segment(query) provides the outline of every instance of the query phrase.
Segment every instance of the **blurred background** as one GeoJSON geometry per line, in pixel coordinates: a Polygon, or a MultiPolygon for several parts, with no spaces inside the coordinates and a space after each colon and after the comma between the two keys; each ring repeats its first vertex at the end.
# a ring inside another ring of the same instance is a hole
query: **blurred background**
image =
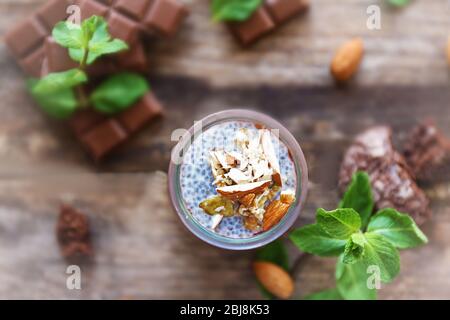
{"type": "MultiPolygon", "coordinates": [[[[174,129],[190,127],[194,121],[216,111],[238,107],[245,107],[265,112],[285,124],[300,142],[310,168],[310,194],[297,225],[313,222],[316,207],[335,208],[338,201],[337,176],[343,153],[357,133],[375,124],[391,124],[397,137],[402,137],[419,121],[427,117],[435,118],[439,127],[450,137],[449,89],[449,71],[445,51],[450,24],[448,0],[414,0],[400,10],[389,6],[385,0],[312,0],[309,12],[295,19],[249,48],[240,47],[225,26],[211,21],[208,0],[184,0],[192,12],[175,38],[146,43],[151,61],[148,77],[153,90],[165,107],[165,117],[154,122],[101,165],[94,165],[62,123],[50,119],[39,110],[26,92],[24,77],[1,41],[0,53],[0,299],[30,298],[35,299],[61,298],[106,299],[252,299],[261,297],[250,268],[253,252],[231,252],[214,248],[198,240],[186,230],[172,210],[167,194],[166,173],[173,144],[169,136],[174,129]],[[61,202],[72,204],[91,218],[95,255],[95,262],[82,271],[82,291],[66,289],[66,263],[60,255],[54,232],[61,202]],[[356,77],[344,87],[337,87],[329,74],[329,66],[337,46],[356,36],[362,37],[367,52],[356,77]],[[373,4],[381,6],[382,30],[369,30],[366,26],[368,6],[373,4]]],[[[422,227],[431,242],[426,246],[401,253],[401,274],[393,283],[382,287],[380,299],[449,299],[450,295],[450,168],[424,186],[432,202],[433,219],[422,227]]],[[[306,260],[296,274],[296,297],[333,286],[335,259],[314,258],[306,260]]],[[[0,0],[0,38],[14,25],[41,5],[47,0],[0,0]]],[[[292,259],[299,254],[292,248],[292,259]]]]}

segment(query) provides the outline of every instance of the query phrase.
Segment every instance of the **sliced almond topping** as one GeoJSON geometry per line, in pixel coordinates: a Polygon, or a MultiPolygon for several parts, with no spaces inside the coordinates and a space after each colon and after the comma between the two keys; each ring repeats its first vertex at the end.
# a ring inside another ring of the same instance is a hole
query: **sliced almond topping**
{"type": "Polygon", "coordinates": [[[234,168],[233,168],[229,171],[228,176],[229,178],[233,180],[236,184],[248,183],[252,181],[252,178],[243,173],[242,171],[234,168]]]}
{"type": "Polygon", "coordinates": [[[268,130],[261,130],[263,131],[262,138],[262,145],[263,151],[273,171],[273,179],[276,184],[280,186],[282,186],[281,172],[278,159],[276,155],[275,149],[272,142],[272,135],[270,131],[268,130]]]}
{"type": "Polygon", "coordinates": [[[295,195],[294,191],[290,190],[286,191],[283,191],[280,196],[280,201],[286,204],[292,205],[295,201],[295,195]]]}
{"type": "Polygon", "coordinates": [[[231,200],[238,200],[244,196],[251,193],[258,194],[262,192],[267,187],[271,184],[271,181],[261,181],[259,182],[228,186],[217,188],[217,192],[223,196],[231,200]]]}
{"type": "Polygon", "coordinates": [[[253,207],[253,203],[256,196],[253,192],[242,197],[239,201],[241,204],[248,208],[250,208],[252,205],[253,207]]]}
{"type": "Polygon", "coordinates": [[[263,225],[263,231],[267,231],[269,230],[281,221],[281,220],[287,213],[290,207],[290,204],[287,204],[282,202],[278,200],[274,200],[276,201],[271,202],[267,208],[264,216],[263,225]]]}
{"type": "Polygon", "coordinates": [[[220,224],[223,219],[224,216],[222,215],[214,215],[211,220],[211,229],[215,230],[220,224]]]}

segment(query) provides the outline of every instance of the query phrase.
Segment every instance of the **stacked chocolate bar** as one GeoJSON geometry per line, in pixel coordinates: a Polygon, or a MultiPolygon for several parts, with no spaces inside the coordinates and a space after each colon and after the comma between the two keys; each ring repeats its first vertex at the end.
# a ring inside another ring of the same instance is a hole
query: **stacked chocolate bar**
{"type": "Polygon", "coordinates": [[[294,17],[304,12],[309,6],[309,0],[264,0],[263,4],[259,7],[247,21],[241,22],[235,22],[229,23],[231,30],[238,40],[244,45],[248,45],[253,43],[260,38],[266,35],[294,17]]]}
{"type": "MultiPolygon", "coordinates": [[[[170,37],[178,31],[183,21],[188,14],[188,10],[176,0],[50,0],[32,15],[19,24],[6,34],[5,41],[12,54],[25,73],[32,77],[41,77],[49,73],[65,71],[78,66],[70,58],[66,49],[59,46],[51,37],[52,30],[55,24],[68,18],[68,8],[72,5],[77,5],[80,10],[82,20],[94,15],[102,16],[108,21],[109,31],[114,38],[120,38],[129,44],[130,50],[110,57],[102,58],[86,70],[91,77],[95,77],[123,71],[146,73],[149,67],[149,63],[141,40],[142,36],[149,36],[170,37]]],[[[148,123],[162,112],[162,107],[154,95],[149,92],[135,105],[120,114],[113,117],[107,117],[92,110],[85,110],[76,114],[70,119],[69,123],[79,141],[84,145],[94,159],[99,161],[141,129],[148,123]]]]}

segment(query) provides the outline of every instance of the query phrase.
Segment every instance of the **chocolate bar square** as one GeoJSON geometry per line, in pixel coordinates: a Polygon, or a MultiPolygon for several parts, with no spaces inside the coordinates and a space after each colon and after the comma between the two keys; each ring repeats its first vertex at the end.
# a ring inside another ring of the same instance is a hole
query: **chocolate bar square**
{"type": "Polygon", "coordinates": [[[23,57],[37,47],[44,39],[47,35],[47,31],[39,22],[35,17],[32,17],[27,19],[16,27],[5,36],[5,41],[8,46],[14,55],[19,57],[23,57]]]}
{"type": "Polygon", "coordinates": [[[302,12],[309,6],[309,0],[266,0],[266,7],[272,17],[277,24],[280,24],[285,22],[302,12]]]}
{"type": "Polygon", "coordinates": [[[64,21],[67,17],[67,8],[74,2],[71,0],[52,0],[43,5],[37,12],[37,16],[42,22],[45,26],[50,33],[57,22],[64,21]]]}
{"type": "Polygon", "coordinates": [[[77,136],[81,136],[93,128],[104,120],[105,120],[105,116],[97,112],[92,109],[88,109],[79,111],[74,115],[72,117],[69,121],[69,126],[74,132],[77,136]]]}
{"type": "Polygon", "coordinates": [[[184,6],[177,2],[173,0],[154,0],[147,15],[144,20],[144,23],[148,26],[155,29],[163,34],[167,36],[173,36],[178,29],[183,19],[187,16],[188,12],[184,6]]]}
{"type": "Polygon", "coordinates": [[[237,23],[233,22],[229,24],[233,32],[242,44],[247,45],[255,41],[259,38],[273,30],[275,27],[275,23],[271,18],[268,12],[264,7],[259,7],[247,21],[237,23]]]}
{"type": "Polygon", "coordinates": [[[122,143],[127,140],[128,136],[127,132],[124,129],[117,120],[113,119],[109,119],[100,124],[101,125],[96,126],[81,137],[81,140],[87,148],[96,161],[100,160],[107,154],[117,147],[122,143]]]}
{"type": "Polygon", "coordinates": [[[130,19],[125,16],[113,11],[112,11],[108,19],[109,25],[109,30],[113,38],[117,38],[121,39],[129,44],[136,42],[139,30],[139,25],[134,21],[130,19]]]}
{"type": "Polygon", "coordinates": [[[144,46],[139,42],[138,42],[129,49],[130,50],[118,54],[114,57],[114,61],[118,69],[132,71],[140,73],[146,73],[148,70],[150,65],[149,60],[147,54],[144,49],[144,46]]]}
{"type": "Polygon", "coordinates": [[[109,7],[96,1],[90,0],[80,0],[80,4],[81,16],[82,20],[88,19],[89,18],[94,15],[105,17],[108,13],[109,9],[109,7]]]}
{"type": "Polygon", "coordinates": [[[24,58],[19,61],[19,64],[24,71],[29,75],[37,78],[41,77],[41,70],[45,55],[44,48],[40,47],[24,58]]]}
{"type": "Polygon", "coordinates": [[[56,43],[52,37],[47,37],[45,44],[45,54],[46,60],[47,73],[60,72],[69,70],[77,67],[79,65],[75,61],[71,59],[68,53],[68,49],[62,47],[57,43],[56,43]]]}
{"type": "Polygon", "coordinates": [[[149,5],[153,0],[117,0],[114,5],[114,8],[121,12],[134,18],[139,20],[143,19],[149,5]]]}
{"type": "Polygon", "coordinates": [[[149,91],[135,106],[126,110],[119,115],[118,119],[123,126],[130,132],[136,132],[151,120],[157,116],[162,114],[162,107],[159,102],[154,95],[149,91]]]}

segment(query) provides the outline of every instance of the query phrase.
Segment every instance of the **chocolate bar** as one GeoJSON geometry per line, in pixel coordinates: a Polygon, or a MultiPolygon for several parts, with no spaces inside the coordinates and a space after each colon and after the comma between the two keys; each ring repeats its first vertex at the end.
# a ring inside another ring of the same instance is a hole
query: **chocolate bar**
{"type": "Polygon", "coordinates": [[[93,257],[93,249],[91,241],[90,227],[88,217],[82,213],[67,205],[60,206],[61,207],[56,229],[56,234],[61,253],[63,257],[70,261],[81,261],[93,257]]]}
{"type": "Polygon", "coordinates": [[[89,153],[95,161],[100,161],[107,155],[140,130],[150,121],[162,114],[162,107],[154,95],[150,91],[133,106],[118,115],[111,117],[107,117],[90,109],[83,110],[78,112],[69,120],[69,124],[78,139],[89,153]]]}
{"type": "Polygon", "coordinates": [[[380,126],[371,128],[356,137],[356,139],[346,152],[341,167],[339,175],[339,186],[342,193],[346,190],[352,179],[353,174],[358,171],[364,171],[368,173],[370,177],[375,205],[377,209],[390,208],[394,208],[403,213],[410,214],[417,224],[422,224],[432,216],[429,207],[429,200],[421,188],[416,183],[413,175],[403,156],[395,150],[392,141],[392,130],[388,127],[380,126]]]}
{"type": "Polygon", "coordinates": [[[433,120],[428,119],[416,126],[409,134],[405,142],[403,153],[407,162],[415,175],[418,179],[423,180],[439,174],[439,170],[444,164],[450,160],[450,140],[442,133],[433,120]]]}
{"type": "Polygon", "coordinates": [[[33,14],[8,32],[5,37],[5,43],[20,66],[30,76],[37,77],[41,75],[42,65],[45,59],[45,48],[46,40],[50,35],[55,24],[68,18],[66,11],[69,5],[76,4],[80,6],[82,18],[87,18],[94,14],[103,16],[108,20],[110,33],[114,37],[122,39],[131,45],[131,49],[138,42],[139,34],[143,31],[148,34],[156,34],[162,36],[170,36],[174,35],[189,12],[185,7],[174,0],[83,0],[50,0],[33,14]]]}
{"type": "Polygon", "coordinates": [[[262,6],[256,10],[248,20],[243,22],[230,22],[229,25],[232,32],[243,45],[249,45],[272,31],[292,18],[305,11],[309,6],[309,0],[265,0],[262,6]]]}

